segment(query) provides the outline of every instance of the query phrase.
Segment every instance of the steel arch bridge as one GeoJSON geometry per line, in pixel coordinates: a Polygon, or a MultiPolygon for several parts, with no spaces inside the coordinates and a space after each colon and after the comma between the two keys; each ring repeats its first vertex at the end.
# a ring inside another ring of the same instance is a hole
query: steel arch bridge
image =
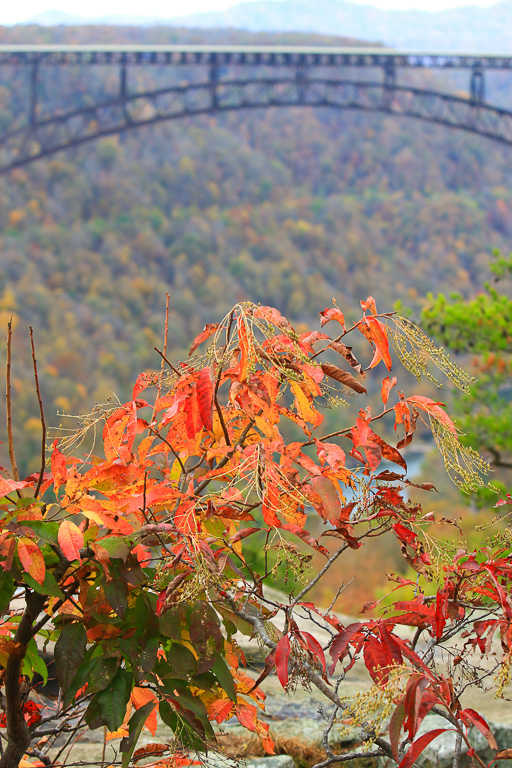
{"type": "Polygon", "coordinates": [[[197,115],[251,108],[305,106],[370,111],[406,116],[471,132],[512,146],[512,111],[485,102],[485,72],[512,70],[512,56],[406,53],[364,48],[233,46],[0,46],[0,76],[11,68],[24,68],[26,85],[26,112],[24,118],[0,133],[0,174],[61,151],[110,135],[152,124],[197,115]],[[60,104],[49,116],[41,111],[40,76],[54,67],[115,67],[118,72],[118,92],[114,95],[71,110],[60,104]],[[398,83],[399,71],[426,69],[461,70],[469,75],[468,97],[398,83]],[[152,67],[181,79],[171,85],[135,92],[130,91],[129,72],[131,67],[152,67]],[[347,70],[356,72],[356,77],[347,78],[347,70]]]}

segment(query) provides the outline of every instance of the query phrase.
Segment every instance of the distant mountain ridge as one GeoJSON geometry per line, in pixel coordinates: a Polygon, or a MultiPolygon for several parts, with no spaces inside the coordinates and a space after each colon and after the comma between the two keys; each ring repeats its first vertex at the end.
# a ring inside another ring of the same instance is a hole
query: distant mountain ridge
{"type": "Polygon", "coordinates": [[[98,24],[154,26],[166,25],[206,28],[234,28],[257,32],[312,32],[377,41],[393,47],[415,50],[447,51],[460,52],[512,53],[512,0],[503,0],[488,8],[469,6],[434,12],[414,10],[385,10],[369,5],[358,5],[347,0],[254,0],[242,2],[224,11],[198,13],[174,18],[144,17],[114,15],[91,19],[55,11],[49,11],[32,18],[25,23],[45,25],[98,24]]]}

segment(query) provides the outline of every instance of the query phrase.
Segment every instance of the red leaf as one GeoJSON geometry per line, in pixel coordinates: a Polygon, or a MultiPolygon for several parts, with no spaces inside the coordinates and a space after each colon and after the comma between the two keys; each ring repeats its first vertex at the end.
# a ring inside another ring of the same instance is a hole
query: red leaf
{"type": "Polygon", "coordinates": [[[338,321],[342,327],[345,331],[345,325],[344,316],[340,309],[336,306],[331,308],[327,308],[319,313],[320,315],[320,324],[322,327],[326,324],[332,320],[338,321]]]}
{"type": "Polygon", "coordinates": [[[338,661],[344,657],[349,645],[357,636],[365,625],[360,622],[358,622],[347,626],[336,636],[332,644],[329,652],[333,662],[330,669],[330,674],[331,674],[338,661]]]}
{"type": "Polygon", "coordinates": [[[132,400],[136,400],[139,394],[154,382],[154,376],[143,371],[137,378],[134,386],[132,392],[132,400]]]}
{"type": "Polygon", "coordinates": [[[18,555],[24,570],[41,585],[44,582],[46,569],[43,554],[37,545],[31,539],[23,537],[18,540],[18,555]]]}
{"type": "Polygon", "coordinates": [[[305,639],[309,649],[313,655],[317,657],[321,664],[324,672],[326,672],[326,665],[325,656],[322,648],[318,641],[308,632],[301,632],[301,636],[305,639]]]}
{"type": "Polygon", "coordinates": [[[288,663],[290,652],[290,641],[288,635],[285,635],[277,642],[275,659],[276,665],[276,670],[278,678],[283,688],[286,688],[288,681],[288,663]]]}
{"type": "Polygon", "coordinates": [[[382,400],[385,406],[388,400],[390,391],[397,383],[396,376],[391,379],[386,376],[382,383],[381,393],[382,400]]]}
{"type": "Polygon", "coordinates": [[[389,725],[389,731],[390,743],[393,753],[394,759],[398,762],[398,757],[399,739],[406,712],[404,702],[400,701],[392,714],[389,725]]]}
{"type": "Polygon", "coordinates": [[[498,750],[498,746],[489,726],[482,716],[479,713],[472,709],[464,709],[459,712],[459,716],[464,723],[468,726],[468,721],[477,727],[486,739],[490,746],[494,750],[498,750]]]}
{"type": "Polygon", "coordinates": [[[203,330],[194,340],[189,352],[189,357],[193,353],[200,344],[214,334],[219,327],[219,323],[209,323],[205,325],[203,330]]]}
{"type": "Polygon", "coordinates": [[[412,544],[415,540],[417,538],[417,534],[412,531],[401,523],[397,523],[393,525],[393,529],[400,540],[408,544],[412,544]]]}
{"type": "Polygon", "coordinates": [[[380,685],[385,685],[389,677],[389,667],[393,664],[393,660],[386,646],[376,637],[370,636],[364,644],[363,654],[366,667],[373,681],[380,685]]]}
{"type": "Polygon", "coordinates": [[[214,393],[212,380],[213,374],[213,366],[211,367],[202,369],[199,374],[196,385],[196,393],[200,416],[204,427],[210,432],[213,428],[213,409],[214,393]]]}
{"type": "Polygon", "coordinates": [[[410,768],[414,763],[417,758],[429,744],[433,740],[438,736],[451,729],[436,729],[425,734],[412,744],[410,748],[400,763],[398,768],[410,768]]]}
{"type": "Polygon", "coordinates": [[[59,527],[58,536],[58,543],[66,558],[71,562],[75,560],[81,561],[80,550],[84,545],[84,539],[83,534],[76,524],[69,520],[63,520],[59,527]]]}
{"type": "Polygon", "coordinates": [[[197,438],[198,434],[203,427],[203,423],[199,409],[199,404],[196,396],[191,395],[186,398],[184,402],[184,409],[186,416],[185,424],[186,426],[187,437],[191,440],[197,438]]]}

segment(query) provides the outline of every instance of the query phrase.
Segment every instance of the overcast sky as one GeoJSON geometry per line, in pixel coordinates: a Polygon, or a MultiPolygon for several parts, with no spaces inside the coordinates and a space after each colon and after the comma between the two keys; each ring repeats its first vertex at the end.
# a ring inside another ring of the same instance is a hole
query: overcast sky
{"type": "MultiPolygon", "coordinates": [[[[90,0],[86,3],[81,3],[76,0],[21,0],[15,3],[10,3],[5,0],[0,0],[0,24],[11,24],[24,21],[41,12],[51,10],[58,10],[91,18],[113,14],[155,16],[166,18],[208,10],[221,10],[236,4],[235,0],[189,0],[185,3],[181,0],[146,0],[142,6],[139,0],[90,0]]],[[[497,0],[352,0],[360,4],[365,4],[392,9],[410,9],[414,8],[432,11],[459,6],[477,5],[481,7],[487,7],[494,4],[497,0]]]]}

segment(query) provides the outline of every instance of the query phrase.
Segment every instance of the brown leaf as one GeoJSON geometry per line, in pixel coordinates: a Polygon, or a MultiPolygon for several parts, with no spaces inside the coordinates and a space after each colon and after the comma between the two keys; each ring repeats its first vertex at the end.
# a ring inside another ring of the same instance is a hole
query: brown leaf
{"type": "Polygon", "coordinates": [[[327,347],[331,348],[339,354],[359,373],[364,376],[365,374],[361,365],[356,358],[352,352],[352,347],[347,346],[341,342],[336,341],[332,341],[327,347]]]}
{"type": "Polygon", "coordinates": [[[367,393],[367,389],[349,373],[333,365],[329,364],[323,363],[321,367],[325,375],[337,381],[350,388],[358,393],[367,393]]]}
{"type": "Polygon", "coordinates": [[[505,749],[500,751],[494,756],[494,760],[508,759],[512,759],[512,748],[507,748],[505,749]]]}

